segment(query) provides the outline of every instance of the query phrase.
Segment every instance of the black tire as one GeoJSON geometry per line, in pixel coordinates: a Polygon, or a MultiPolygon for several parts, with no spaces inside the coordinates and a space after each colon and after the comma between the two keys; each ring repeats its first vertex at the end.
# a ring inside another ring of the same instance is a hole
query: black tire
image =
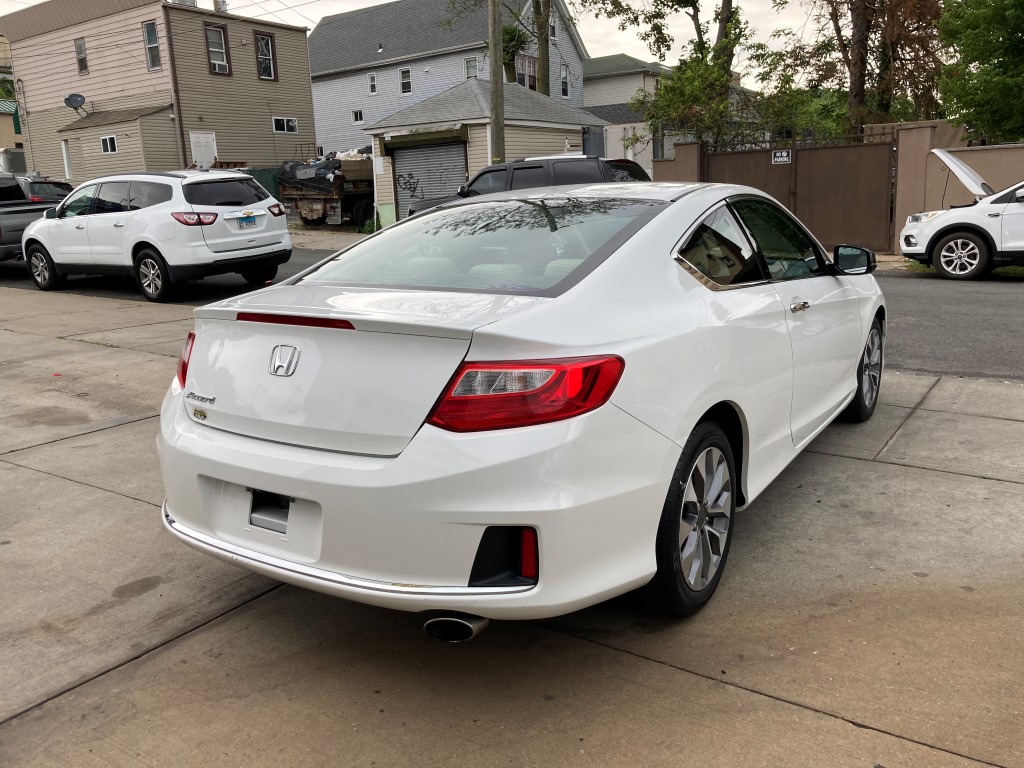
{"type": "Polygon", "coordinates": [[[356,202],[353,210],[352,219],[353,225],[360,228],[368,221],[372,214],[372,203],[364,199],[356,202]]]}
{"type": "Polygon", "coordinates": [[[876,317],[872,323],[865,345],[857,364],[856,374],[857,380],[857,391],[853,399],[839,417],[844,421],[858,423],[865,422],[871,418],[877,406],[884,362],[884,335],[881,324],[876,317]]]}
{"type": "Polygon", "coordinates": [[[278,270],[278,265],[274,265],[264,266],[245,271],[240,273],[242,278],[250,285],[261,286],[270,282],[276,277],[278,270]]]}
{"type": "Polygon", "coordinates": [[[59,273],[52,259],[47,251],[42,245],[36,243],[29,247],[27,255],[27,262],[32,279],[39,290],[49,291],[61,288],[64,284],[64,276],[59,273]]]}
{"type": "Polygon", "coordinates": [[[727,562],[734,531],[736,500],[739,480],[728,438],[717,422],[700,423],[690,435],[682,452],[664,505],[656,541],[657,572],[646,588],[648,603],[658,612],[677,617],[692,615],[709,601],[719,584],[727,562]],[[709,452],[715,467],[714,475],[722,462],[727,472],[720,489],[710,484],[697,489],[696,482],[706,471],[709,452]],[[709,490],[717,496],[712,499],[686,500],[686,489],[692,482],[697,495],[703,497],[709,490]],[[694,550],[700,548],[700,564],[695,561],[694,550]],[[717,531],[713,536],[707,528],[717,531]],[[698,468],[698,459],[704,464],[698,468]]]}
{"type": "Polygon", "coordinates": [[[948,234],[939,241],[932,250],[932,264],[939,275],[947,279],[968,280],[980,278],[991,271],[991,255],[988,245],[982,237],[971,232],[961,231],[948,234]]]}
{"type": "Polygon", "coordinates": [[[303,216],[300,216],[302,222],[307,226],[321,226],[325,224],[327,220],[327,215],[325,214],[321,216],[316,218],[311,218],[303,216]]]}
{"type": "Polygon", "coordinates": [[[148,300],[156,302],[162,302],[168,300],[173,291],[173,286],[164,260],[161,255],[152,249],[147,248],[140,251],[134,260],[134,275],[139,289],[148,300]]]}

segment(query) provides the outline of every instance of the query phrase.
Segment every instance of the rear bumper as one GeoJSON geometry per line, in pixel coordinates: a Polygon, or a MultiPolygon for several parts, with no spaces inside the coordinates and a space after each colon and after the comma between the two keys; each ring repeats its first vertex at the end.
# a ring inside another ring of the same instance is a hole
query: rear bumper
{"type": "Polygon", "coordinates": [[[497,619],[529,619],[559,615],[591,605],[646,583],[656,570],[654,543],[666,492],[679,455],[679,447],[611,404],[576,419],[531,428],[474,434],[454,434],[425,425],[398,457],[368,457],[302,448],[247,438],[195,424],[184,412],[181,391],[175,382],[163,403],[158,449],[166,492],[162,516],[168,530],[193,548],[279,580],[363,603],[409,611],[457,610],[497,619]],[[468,587],[469,578],[484,529],[494,524],[536,527],[540,554],[539,581],[535,586],[468,587]],[[291,498],[287,536],[250,525],[250,487],[291,498]]]}
{"type": "Polygon", "coordinates": [[[274,266],[288,262],[292,253],[292,249],[288,248],[268,253],[250,256],[218,260],[206,263],[167,265],[168,271],[172,282],[179,282],[202,277],[224,274],[242,272],[269,266],[274,266]]]}
{"type": "Polygon", "coordinates": [[[15,260],[22,254],[22,247],[20,243],[15,244],[6,244],[0,245],[0,262],[6,261],[15,260]]]}

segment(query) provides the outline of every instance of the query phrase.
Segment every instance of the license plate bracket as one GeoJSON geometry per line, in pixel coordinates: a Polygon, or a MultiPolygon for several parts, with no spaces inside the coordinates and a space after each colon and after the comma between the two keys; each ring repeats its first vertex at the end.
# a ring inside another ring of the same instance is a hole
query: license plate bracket
{"type": "Polygon", "coordinates": [[[239,229],[250,229],[256,227],[256,216],[247,216],[237,219],[239,229]]]}
{"type": "Polygon", "coordinates": [[[254,489],[250,489],[251,503],[249,518],[250,525],[281,534],[286,534],[292,498],[278,494],[254,489]]]}

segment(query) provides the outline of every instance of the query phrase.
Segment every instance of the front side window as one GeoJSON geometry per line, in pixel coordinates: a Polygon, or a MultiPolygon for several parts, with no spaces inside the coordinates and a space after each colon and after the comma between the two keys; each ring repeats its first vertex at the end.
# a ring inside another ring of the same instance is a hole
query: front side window
{"type": "Polygon", "coordinates": [[[274,35],[267,33],[254,33],[258,78],[262,80],[278,80],[277,73],[275,41],[274,35]]]}
{"type": "Polygon", "coordinates": [[[727,207],[723,205],[704,219],[678,253],[678,257],[718,285],[725,286],[759,282],[767,279],[740,226],[727,207]]]}
{"type": "Polygon", "coordinates": [[[101,137],[100,141],[101,143],[101,152],[104,154],[113,154],[117,152],[116,136],[111,135],[109,136],[101,137]]]}
{"type": "Polygon", "coordinates": [[[363,118],[363,114],[362,110],[353,110],[352,112],[353,124],[361,124],[364,122],[363,118]]]}
{"type": "Polygon", "coordinates": [[[484,202],[427,212],[361,242],[309,272],[297,283],[346,285],[379,288],[557,296],[582,279],[668,204],[658,201],[551,197],[526,200],[484,202]]]}
{"type": "Polygon", "coordinates": [[[402,95],[412,93],[411,69],[400,69],[400,87],[402,95]]]}
{"type": "Polygon", "coordinates": [[[753,238],[767,265],[771,280],[790,280],[827,274],[824,260],[813,240],[791,216],[776,205],[766,200],[749,198],[733,201],[733,207],[753,238]]]}
{"type": "Polygon", "coordinates": [[[269,193],[257,182],[253,179],[248,177],[242,177],[237,179],[223,179],[211,181],[195,182],[183,185],[182,189],[186,201],[192,205],[213,206],[237,206],[242,207],[258,203],[269,198],[269,193]]]}
{"type": "Polygon", "coordinates": [[[143,181],[132,181],[130,185],[129,200],[129,209],[133,211],[142,209],[170,201],[173,197],[173,188],[167,184],[143,181]]]}
{"type": "Polygon", "coordinates": [[[85,39],[83,38],[78,38],[74,40],[75,53],[77,61],[78,70],[79,74],[88,72],[88,66],[85,39]]]}
{"type": "Polygon", "coordinates": [[[469,57],[464,60],[465,68],[465,75],[466,79],[476,78],[478,75],[478,61],[476,57],[469,57]]]}
{"type": "Polygon", "coordinates": [[[376,74],[371,72],[368,76],[368,93],[371,95],[376,95],[377,89],[376,74]]]}
{"type": "Polygon", "coordinates": [[[298,133],[297,123],[297,119],[289,117],[273,117],[273,132],[278,133],[298,133]]]}
{"type": "Polygon", "coordinates": [[[208,55],[209,70],[211,74],[224,75],[230,75],[230,61],[227,41],[226,28],[222,25],[212,25],[206,24],[205,31],[208,55]]]}
{"type": "Polygon", "coordinates": [[[470,195],[480,195],[505,190],[507,175],[507,168],[500,169],[494,170],[481,173],[469,186],[469,191],[470,195]]]}
{"type": "Polygon", "coordinates": [[[512,173],[511,190],[540,187],[546,185],[545,170],[543,166],[528,166],[524,167],[515,167],[512,173]]]}
{"type": "Polygon", "coordinates": [[[568,64],[561,64],[561,96],[564,98],[570,98],[570,77],[568,64]]]}
{"type": "Polygon", "coordinates": [[[157,26],[155,21],[147,21],[142,24],[147,64],[148,70],[156,70],[161,68],[161,61],[157,26]]]}
{"type": "Polygon", "coordinates": [[[82,188],[67,198],[60,209],[60,215],[63,217],[71,217],[87,215],[90,212],[95,194],[98,186],[94,184],[82,188]]]}
{"type": "Polygon", "coordinates": [[[98,193],[95,197],[93,214],[122,213],[129,211],[128,201],[129,195],[129,182],[105,182],[100,185],[98,193]]]}

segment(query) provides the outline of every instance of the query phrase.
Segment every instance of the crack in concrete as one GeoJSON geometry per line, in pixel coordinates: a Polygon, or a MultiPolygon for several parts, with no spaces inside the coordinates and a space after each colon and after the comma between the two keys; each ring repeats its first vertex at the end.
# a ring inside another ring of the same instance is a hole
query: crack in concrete
{"type": "Polygon", "coordinates": [[[150,506],[159,509],[162,505],[108,488],[92,484],[82,480],[68,477],[56,473],[17,463],[0,457],[0,463],[38,473],[87,487],[116,495],[123,498],[133,500],[150,506]]]}
{"type": "Polygon", "coordinates": [[[159,413],[148,415],[105,424],[94,429],[90,429],[70,435],[60,437],[30,445],[13,448],[5,450],[0,450],[0,457],[9,455],[15,453],[53,444],[91,434],[95,434],[103,431],[155,418],[159,418],[159,413]]]}

